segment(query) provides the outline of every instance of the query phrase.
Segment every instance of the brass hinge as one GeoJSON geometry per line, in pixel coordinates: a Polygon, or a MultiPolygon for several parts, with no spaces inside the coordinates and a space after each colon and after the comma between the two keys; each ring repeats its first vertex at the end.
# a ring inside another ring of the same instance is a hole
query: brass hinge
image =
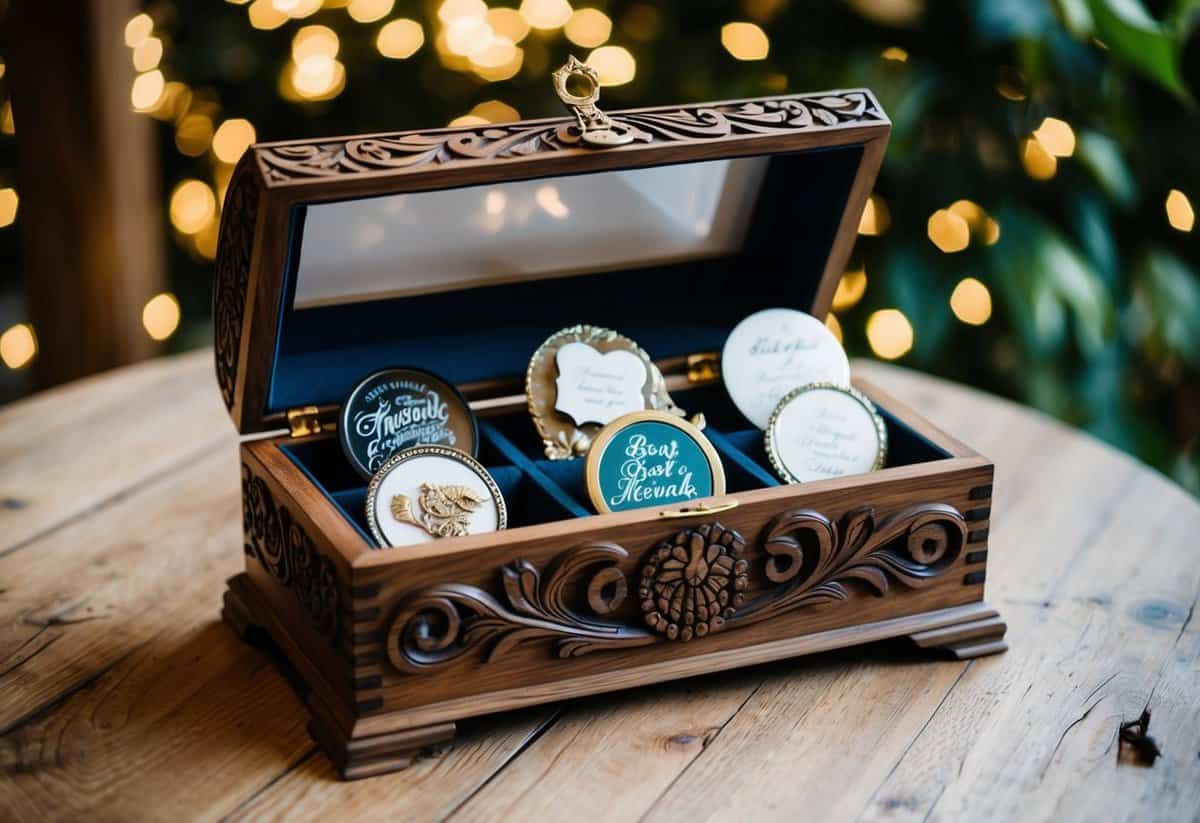
{"type": "Polygon", "coordinates": [[[720,369],[719,354],[714,351],[687,355],[687,375],[689,383],[705,383],[712,382],[718,379],[720,375],[720,369]]]}
{"type": "Polygon", "coordinates": [[[316,434],[333,427],[329,424],[323,425],[320,416],[318,406],[311,405],[287,410],[287,417],[291,437],[296,438],[316,434]]]}

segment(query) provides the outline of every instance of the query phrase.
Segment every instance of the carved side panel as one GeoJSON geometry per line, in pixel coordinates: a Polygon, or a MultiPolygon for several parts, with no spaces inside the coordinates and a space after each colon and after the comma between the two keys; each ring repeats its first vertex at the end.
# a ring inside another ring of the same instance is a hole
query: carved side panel
{"type": "Polygon", "coordinates": [[[336,645],[343,607],[342,596],[333,562],[317,551],[311,538],[293,518],[287,507],[277,504],[264,480],[254,474],[246,464],[242,465],[243,521],[246,554],[253,556],[276,581],[294,594],[302,610],[318,633],[332,645],[336,645]]]}
{"type": "MultiPolygon", "coordinates": [[[[581,133],[574,120],[489,126],[475,129],[441,130],[427,133],[407,132],[388,135],[262,147],[255,152],[264,176],[271,183],[382,171],[395,171],[467,161],[512,159],[582,147],[581,133]]],[[[887,121],[874,98],[864,91],[848,91],[743,103],[692,106],[643,112],[609,113],[613,120],[637,130],[644,141],[655,144],[723,138],[738,135],[779,134],[822,129],[859,123],[876,124],[887,121]]]]}
{"type": "Polygon", "coordinates": [[[498,569],[501,595],[474,586],[450,581],[407,594],[390,624],[387,639],[387,657],[400,672],[419,673],[440,667],[473,652],[492,662],[521,644],[540,643],[559,658],[666,642],[694,642],[800,610],[847,601],[855,588],[885,598],[895,585],[915,589],[931,585],[957,562],[966,541],[966,521],[960,510],[940,502],[910,506],[879,519],[869,505],[849,511],[836,520],[809,508],[792,509],[774,517],[761,534],[754,568],[744,554],[747,542],[738,532],[713,522],[686,528],[651,547],[636,563],[636,589],[625,578],[632,555],[623,547],[609,543],[584,545],[561,552],[542,568],[521,559],[498,569]],[[630,590],[636,591],[638,611],[622,607],[630,590]],[[750,598],[751,576],[762,582],[750,598]]]}
{"type": "Polygon", "coordinates": [[[213,314],[215,367],[221,394],[227,408],[233,409],[238,360],[242,334],[260,190],[260,184],[252,171],[253,151],[248,151],[243,156],[234,172],[223,208],[220,225],[218,255],[216,260],[212,310],[213,314]]]}

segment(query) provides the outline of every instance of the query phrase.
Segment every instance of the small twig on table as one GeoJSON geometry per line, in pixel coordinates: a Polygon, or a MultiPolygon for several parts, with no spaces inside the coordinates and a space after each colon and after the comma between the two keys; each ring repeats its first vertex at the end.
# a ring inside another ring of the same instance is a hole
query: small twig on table
{"type": "Polygon", "coordinates": [[[1119,728],[1118,763],[1122,758],[1122,751],[1127,744],[1130,748],[1132,753],[1132,762],[1138,765],[1151,766],[1162,753],[1156,741],[1148,733],[1151,714],[1147,707],[1136,721],[1122,722],[1119,728]]]}

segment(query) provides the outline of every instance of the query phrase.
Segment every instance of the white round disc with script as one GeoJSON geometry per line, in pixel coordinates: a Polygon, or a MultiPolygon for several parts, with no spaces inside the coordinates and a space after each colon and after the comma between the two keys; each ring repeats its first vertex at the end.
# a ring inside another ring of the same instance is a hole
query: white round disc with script
{"type": "Polygon", "coordinates": [[[381,545],[395,547],[429,542],[435,539],[490,532],[506,528],[506,509],[500,491],[491,475],[469,456],[450,448],[435,446],[418,446],[400,452],[386,462],[372,480],[368,490],[367,515],[371,531],[381,545]]]}
{"type": "Polygon", "coordinates": [[[760,429],[765,429],[772,413],[782,397],[797,387],[817,382],[848,385],[850,377],[849,361],[838,340],[821,321],[812,316],[793,309],[773,308],[751,314],[737,325],[727,339],[722,354],[722,374],[729,396],[742,414],[760,429]]]}
{"type": "Polygon", "coordinates": [[[800,483],[873,471],[883,466],[886,453],[886,428],[870,400],[852,388],[823,384],[802,387],[784,397],[770,419],[765,438],[768,455],[777,472],[788,482],[800,483]]]}

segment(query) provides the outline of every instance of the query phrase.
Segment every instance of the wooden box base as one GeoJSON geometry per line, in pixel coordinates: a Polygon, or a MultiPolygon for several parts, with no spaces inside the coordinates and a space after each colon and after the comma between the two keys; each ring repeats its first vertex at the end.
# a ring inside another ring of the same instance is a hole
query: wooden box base
{"type": "MultiPolygon", "coordinates": [[[[532,459],[536,444],[519,440],[529,423],[519,410],[487,426],[494,472],[507,472],[515,528],[397,549],[375,550],[352,518],[363,492],[352,486],[329,435],[259,440],[242,445],[246,572],[229,581],[224,618],[240,633],[261,627],[294,669],[312,713],[310,729],[347,779],[404,768],[419,751],[451,740],[457,720],[897,637],[962,658],[1003,651],[1004,622],[983,602],[993,465],[873,388],[860,385],[885,412],[896,445],[892,464],[872,474],[801,485],[782,485],[755,463],[754,432],[710,432],[734,481],[727,496],[682,509],[646,509],[590,517],[573,496],[569,467],[532,459]]],[[[697,407],[720,409],[713,398],[697,407]]]]}
{"type": "MultiPolygon", "coordinates": [[[[907,637],[923,649],[962,660],[1006,651],[1005,624],[996,611],[981,602],[928,613],[858,626],[850,630],[832,630],[787,641],[766,644],[753,657],[722,665],[717,660],[711,670],[798,656],[896,637],[907,637]]],[[[432,753],[452,743],[457,729],[454,722],[439,723],[395,732],[354,736],[344,732],[316,692],[306,688],[302,679],[292,679],[301,689],[310,712],[309,732],[330,758],[343,779],[359,779],[406,769],[421,755],[432,753]]],[[[250,643],[266,640],[283,651],[289,644],[284,627],[266,610],[255,605],[266,602],[247,573],[229,579],[221,616],[240,638],[250,643]]]]}

